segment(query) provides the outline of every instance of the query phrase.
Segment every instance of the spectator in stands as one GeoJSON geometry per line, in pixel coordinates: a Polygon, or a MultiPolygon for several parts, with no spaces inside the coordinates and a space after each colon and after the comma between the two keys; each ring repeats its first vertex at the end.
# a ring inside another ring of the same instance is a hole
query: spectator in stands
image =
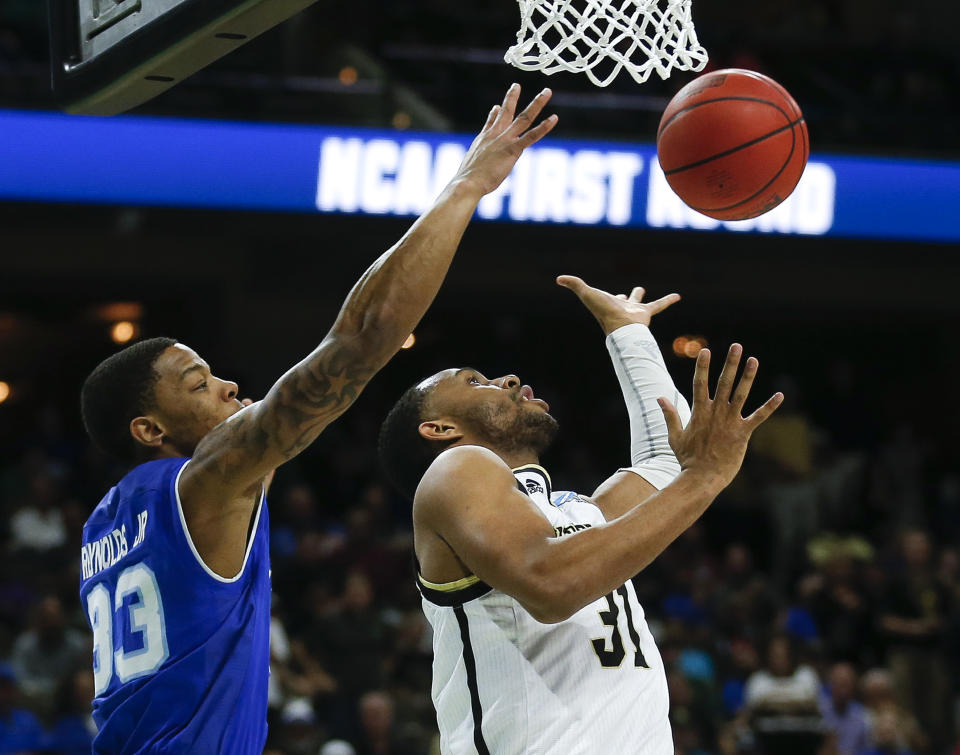
{"type": "Polygon", "coordinates": [[[18,691],[16,675],[10,664],[0,662],[0,753],[10,753],[27,752],[44,749],[46,744],[42,727],[33,713],[17,706],[18,691]]]}
{"type": "Polygon", "coordinates": [[[10,544],[13,550],[24,550],[42,553],[60,547],[66,543],[67,531],[58,504],[61,498],[58,482],[49,471],[45,470],[34,473],[29,482],[28,498],[24,504],[12,517],[10,523],[11,540],[10,544]]]}
{"type": "MultiPolygon", "coordinates": [[[[387,647],[388,635],[379,612],[373,602],[373,591],[368,578],[362,571],[352,571],[347,575],[340,601],[340,610],[322,619],[308,638],[308,648],[335,679],[345,707],[355,710],[358,699],[364,692],[380,688],[383,683],[384,652],[387,647]]],[[[348,717],[353,711],[344,712],[348,717]]]]}
{"type": "Polygon", "coordinates": [[[730,668],[722,685],[721,692],[724,710],[728,717],[733,717],[741,711],[745,703],[745,695],[747,680],[758,670],[759,662],[757,651],[751,642],[741,638],[731,641],[729,648],[729,662],[730,668]]]}
{"type": "Polygon", "coordinates": [[[871,731],[877,730],[876,722],[881,719],[893,721],[896,734],[896,746],[904,750],[926,752],[928,745],[928,740],[914,716],[898,704],[895,698],[892,677],[888,670],[881,668],[874,668],[865,673],[861,681],[863,699],[870,719],[871,731]]]}
{"type": "MultiPolygon", "coordinates": [[[[941,550],[937,574],[937,579],[948,602],[946,606],[945,615],[947,624],[945,628],[945,642],[942,650],[944,662],[947,668],[954,669],[960,668],[960,550],[956,547],[946,547],[941,550]]],[[[960,696],[960,687],[954,674],[953,685],[954,697],[960,696]]],[[[960,746],[960,718],[954,718],[957,725],[956,735],[960,746]]],[[[960,698],[955,703],[960,706],[960,698]]],[[[960,708],[955,708],[958,712],[960,717],[960,708]]]]}
{"type": "Polygon", "coordinates": [[[287,701],[282,710],[279,723],[275,731],[271,731],[268,747],[273,746],[284,755],[316,755],[325,737],[317,722],[313,707],[310,701],[304,698],[294,698],[287,701]]]}
{"type": "Polygon", "coordinates": [[[818,704],[820,684],[817,674],[810,666],[798,664],[791,637],[777,634],[769,642],[766,666],[752,675],[748,681],[746,691],[746,710],[749,723],[755,735],[759,752],[769,755],[810,755],[817,752],[825,742],[825,728],[818,704]]]}
{"type": "Polygon", "coordinates": [[[829,694],[824,696],[821,701],[821,709],[826,727],[834,736],[836,755],[863,755],[869,744],[870,720],[866,708],[854,699],[857,686],[857,675],[852,665],[844,661],[833,666],[829,678],[829,694]]]}
{"type": "Polygon", "coordinates": [[[872,606],[860,576],[859,568],[862,560],[872,555],[872,549],[860,538],[834,538],[820,537],[808,544],[809,559],[818,565],[817,571],[800,581],[800,595],[815,621],[825,654],[831,660],[859,661],[872,659],[866,658],[873,646],[873,627],[872,606]]]}
{"type": "Polygon", "coordinates": [[[378,520],[373,511],[365,506],[356,505],[346,513],[346,537],[341,546],[333,555],[332,562],[346,571],[351,570],[361,572],[366,576],[375,596],[381,598],[390,594],[400,580],[412,581],[410,562],[399,559],[395,551],[377,537],[375,527],[378,520]]]}
{"type": "Polygon", "coordinates": [[[23,693],[39,708],[49,710],[53,704],[53,696],[62,675],[71,673],[78,668],[88,666],[91,657],[88,638],[77,630],[67,626],[60,600],[53,596],[47,596],[33,610],[32,628],[19,636],[14,644],[11,656],[11,662],[19,680],[23,693]]]}
{"type": "Polygon", "coordinates": [[[770,478],[764,492],[774,531],[773,573],[776,584],[782,586],[791,582],[803,546],[816,531],[819,491],[815,471],[814,460],[817,431],[808,417],[799,407],[800,388],[792,376],[779,376],[775,385],[786,397],[775,418],[776,422],[765,427],[760,435],[755,435],[751,443],[751,449],[758,458],[767,460],[770,478]]]}
{"type": "Polygon", "coordinates": [[[415,752],[408,748],[407,743],[400,742],[394,724],[394,704],[390,695],[382,691],[369,691],[360,698],[358,706],[361,732],[357,746],[357,755],[415,755],[415,752]]]}
{"type": "Polygon", "coordinates": [[[319,755],[356,755],[356,751],[352,744],[342,739],[334,739],[326,742],[319,751],[319,755]]]}
{"type": "Polygon", "coordinates": [[[406,611],[399,615],[394,631],[393,647],[387,660],[389,667],[389,687],[396,706],[395,711],[397,720],[404,722],[419,722],[433,730],[435,726],[436,716],[430,694],[432,675],[432,640],[430,626],[421,609],[417,607],[406,611]]]}
{"type": "Polygon", "coordinates": [[[948,543],[955,543],[960,542],[960,473],[952,468],[948,468],[934,485],[934,496],[931,514],[931,520],[942,541],[948,543]]]}
{"type": "Polygon", "coordinates": [[[960,550],[956,547],[948,547],[941,550],[938,564],[937,579],[943,588],[947,599],[954,608],[960,606],[960,550]]]}
{"type": "Polygon", "coordinates": [[[272,526],[271,539],[271,554],[274,559],[284,560],[293,556],[296,551],[299,538],[307,532],[321,532],[323,523],[318,513],[317,501],[312,488],[304,483],[295,483],[286,487],[282,495],[278,509],[277,524],[272,526]]]}
{"type": "Polygon", "coordinates": [[[931,543],[926,532],[917,529],[904,532],[900,541],[903,571],[888,582],[880,622],[888,643],[887,661],[893,676],[895,694],[900,705],[916,714],[922,726],[929,734],[934,751],[938,752],[946,746],[949,738],[949,676],[943,662],[943,655],[950,608],[950,597],[933,572],[931,543]]]}
{"type": "Polygon", "coordinates": [[[94,680],[90,669],[83,669],[63,677],[57,692],[56,718],[50,740],[49,747],[60,755],[89,755],[96,732],[90,709],[90,702],[94,696],[94,680]]]}
{"type": "Polygon", "coordinates": [[[678,752],[693,754],[701,752],[708,748],[715,739],[715,707],[711,688],[704,684],[693,681],[679,670],[670,670],[667,674],[667,679],[670,702],[670,721],[674,736],[674,743],[678,752]]]}
{"type": "Polygon", "coordinates": [[[896,526],[914,527],[924,521],[924,486],[925,472],[930,454],[929,444],[918,436],[914,427],[905,423],[894,428],[890,438],[881,446],[874,461],[871,484],[871,504],[896,526]]]}
{"type": "MultiPolygon", "coordinates": [[[[387,486],[380,482],[371,482],[363,487],[359,496],[359,505],[368,512],[370,519],[370,530],[374,537],[384,543],[390,543],[397,524],[391,509],[390,491],[387,486]]],[[[405,530],[400,533],[405,542],[409,542],[409,532],[405,530]]]]}
{"type": "Polygon", "coordinates": [[[722,577],[715,594],[713,611],[720,630],[729,635],[740,636],[756,642],[766,634],[777,613],[778,600],[765,575],[756,569],[752,554],[743,543],[735,543],[728,546],[725,553],[722,577]]]}
{"type": "Polygon", "coordinates": [[[273,601],[270,634],[270,676],[268,690],[268,705],[271,710],[281,709],[289,699],[300,697],[312,700],[315,696],[334,693],[337,687],[336,682],[307,651],[300,639],[290,637],[277,608],[280,600],[275,596],[273,601]]]}
{"type": "Polygon", "coordinates": [[[863,755],[915,755],[914,751],[901,743],[901,738],[897,728],[897,722],[895,716],[885,713],[875,718],[871,744],[863,755]]]}

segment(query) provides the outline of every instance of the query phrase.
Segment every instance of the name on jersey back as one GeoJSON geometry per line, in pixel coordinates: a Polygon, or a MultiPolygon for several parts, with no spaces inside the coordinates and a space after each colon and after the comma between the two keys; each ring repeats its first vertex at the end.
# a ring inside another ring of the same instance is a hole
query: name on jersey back
{"type": "Polygon", "coordinates": [[[148,511],[144,510],[138,514],[137,525],[138,530],[132,546],[128,546],[125,523],[118,528],[94,541],[83,544],[81,551],[82,580],[87,580],[120,561],[132,550],[142,544],[145,538],[148,515],[148,511]]]}

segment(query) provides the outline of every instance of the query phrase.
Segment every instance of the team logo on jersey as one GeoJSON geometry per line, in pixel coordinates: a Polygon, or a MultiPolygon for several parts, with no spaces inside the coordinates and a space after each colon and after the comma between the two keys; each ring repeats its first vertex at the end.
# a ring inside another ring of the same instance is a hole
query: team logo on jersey
{"type": "Polygon", "coordinates": [[[544,487],[538,482],[534,480],[528,480],[524,482],[524,483],[527,490],[529,494],[540,493],[545,493],[544,487]]]}
{"type": "Polygon", "coordinates": [[[554,493],[551,499],[551,502],[554,506],[559,507],[571,501],[580,501],[585,503],[589,503],[591,502],[576,494],[569,491],[554,493]]]}

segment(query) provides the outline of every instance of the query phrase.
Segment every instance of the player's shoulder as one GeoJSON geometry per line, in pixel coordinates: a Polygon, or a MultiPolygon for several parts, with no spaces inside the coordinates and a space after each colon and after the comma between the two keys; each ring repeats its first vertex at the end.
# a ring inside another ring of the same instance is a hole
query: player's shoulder
{"type": "Polygon", "coordinates": [[[499,484],[516,485],[511,470],[501,458],[489,449],[476,445],[466,445],[447,449],[437,456],[428,468],[418,487],[415,498],[415,505],[426,504],[444,500],[454,495],[459,497],[494,488],[499,484]]]}
{"type": "Polygon", "coordinates": [[[454,475],[461,478],[467,478],[477,474],[502,473],[512,475],[510,468],[497,454],[485,447],[478,445],[464,445],[453,447],[442,452],[433,460],[424,476],[425,481],[428,477],[433,477],[454,475]]]}
{"type": "Polygon", "coordinates": [[[189,461],[189,457],[176,457],[148,461],[135,467],[127,473],[117,486],[121,500],[141,500],[147,498],[165,498],[175,495],[174,487],[177,478],[182,470],[189,461]]]}
{"type": "Polygon", "coordinates": [[[169,457],[140,463],[129,469],[112,489],[125,493],[140,490],[148,490],[158,488],[169,482],[190,459],[186,457],[169,457]]]}
{"type": "Polygon", "coordinates": [[[129,470],[119,482],[107,492],[90,515],[84,528],[85,539],[88,532],[97,533],[116,520],[133,501],[140,502],[173,493],[172,484],[179,472],[189,459],[185,457],[154,460],[140,464],[129,470]]]}

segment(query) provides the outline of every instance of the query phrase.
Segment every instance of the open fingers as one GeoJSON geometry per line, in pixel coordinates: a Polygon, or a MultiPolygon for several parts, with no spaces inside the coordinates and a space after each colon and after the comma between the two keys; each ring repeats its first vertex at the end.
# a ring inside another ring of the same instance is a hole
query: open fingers
{"type": "Polygon", "coordinates": [[[641,303],[645,294],[645,290],[642,286],[638,286],[633,288],[629,297],[631,301],[641,303]]]}
{"type": "Polygon", "coordinates": [[[516,143],[521,149],[525,149],[540,140],[550,132],[558,122],[558,115],[552,114],[536,126],[525,133],[518,139],[516,143]]]}
{"type": "Polygon", "coordinates": [[[736,375],[742,350],[741,344],[734,343],[729,348],[726,360],[717,383],[717,388],[714,397],[715,401],[725,402],[729,401],[733,385],[736,375]]]}
{"type": "Polygon", "coordinates": [[[557,277],[556,282],[560,285],[569,289],[579,296],[584,289],[590,288],[587,283],[577,276],[571,275],[561,275],[557,277]]]}
{"type": "Polygon", "coordinates": [[[557,278],[557,283],[571,290],[591,312],[595,313],[594,309],[598,303],[610,295],[605,292],[591,286],[577,276],[562,275],[557,278]]]}
{"type": "Polygon", "coordinates": [[[501,105],[494,105],[491,110],[481,131],[486,131],[491,128],[501,110],[501,105]]]}
{"type": "Polygon", "coordinates": [[[668,430],[668,436],[671,440],[683,431],[682,421],[675,407],[669,400],[664,397],[659,397],[657,401],[663,413],[668,430]]]}
{"type": "Polygon", "coordinates": [[[552,91],[548,88],[544,88],[541,92],[534,97],[526,107],[518,114],[510,125],[508,130],[515,136],[519,136],[525,132],[535,121],[538,116],[546,105],[552,95],[552,91]]]}
{"type": "Polygon", "coordinates": [[[681,299],[680,294],[672,293],[647,304],[648,309],[651,314],[659,313],[681,299]]]}
{"type": "Polygon", "coordinates": [[[759,363],[757,359],[753,357],[749,357],[746,362],[742,376],[734,391],[733,395],[730,402],[739,415],[747,399],[757,372],[759,363]]]}
{"type": "Polygon", "coordinates": [[[709,401],[708,386],[710,358],[710,353],[709,349],[705,348],[698,353],[693,382],[693,392],[694,408],[699,404],[703,404],[709,401]]]}
{"type": "Polygon", "coordinates": [[[516,106],[520,93],[520,88],[519,84],[514,83],[508,89],[505,95],[503,102],[495,119],[493,127],[498,133],[506,129],[513,120],[516,106]]]}
{"type": "Polygon", "coordinates": [[[776,393],[762,405],[745,420],[747,424],[750,434],[775,412],[783,402],[784,396],[781,392],[776,393]]]}

